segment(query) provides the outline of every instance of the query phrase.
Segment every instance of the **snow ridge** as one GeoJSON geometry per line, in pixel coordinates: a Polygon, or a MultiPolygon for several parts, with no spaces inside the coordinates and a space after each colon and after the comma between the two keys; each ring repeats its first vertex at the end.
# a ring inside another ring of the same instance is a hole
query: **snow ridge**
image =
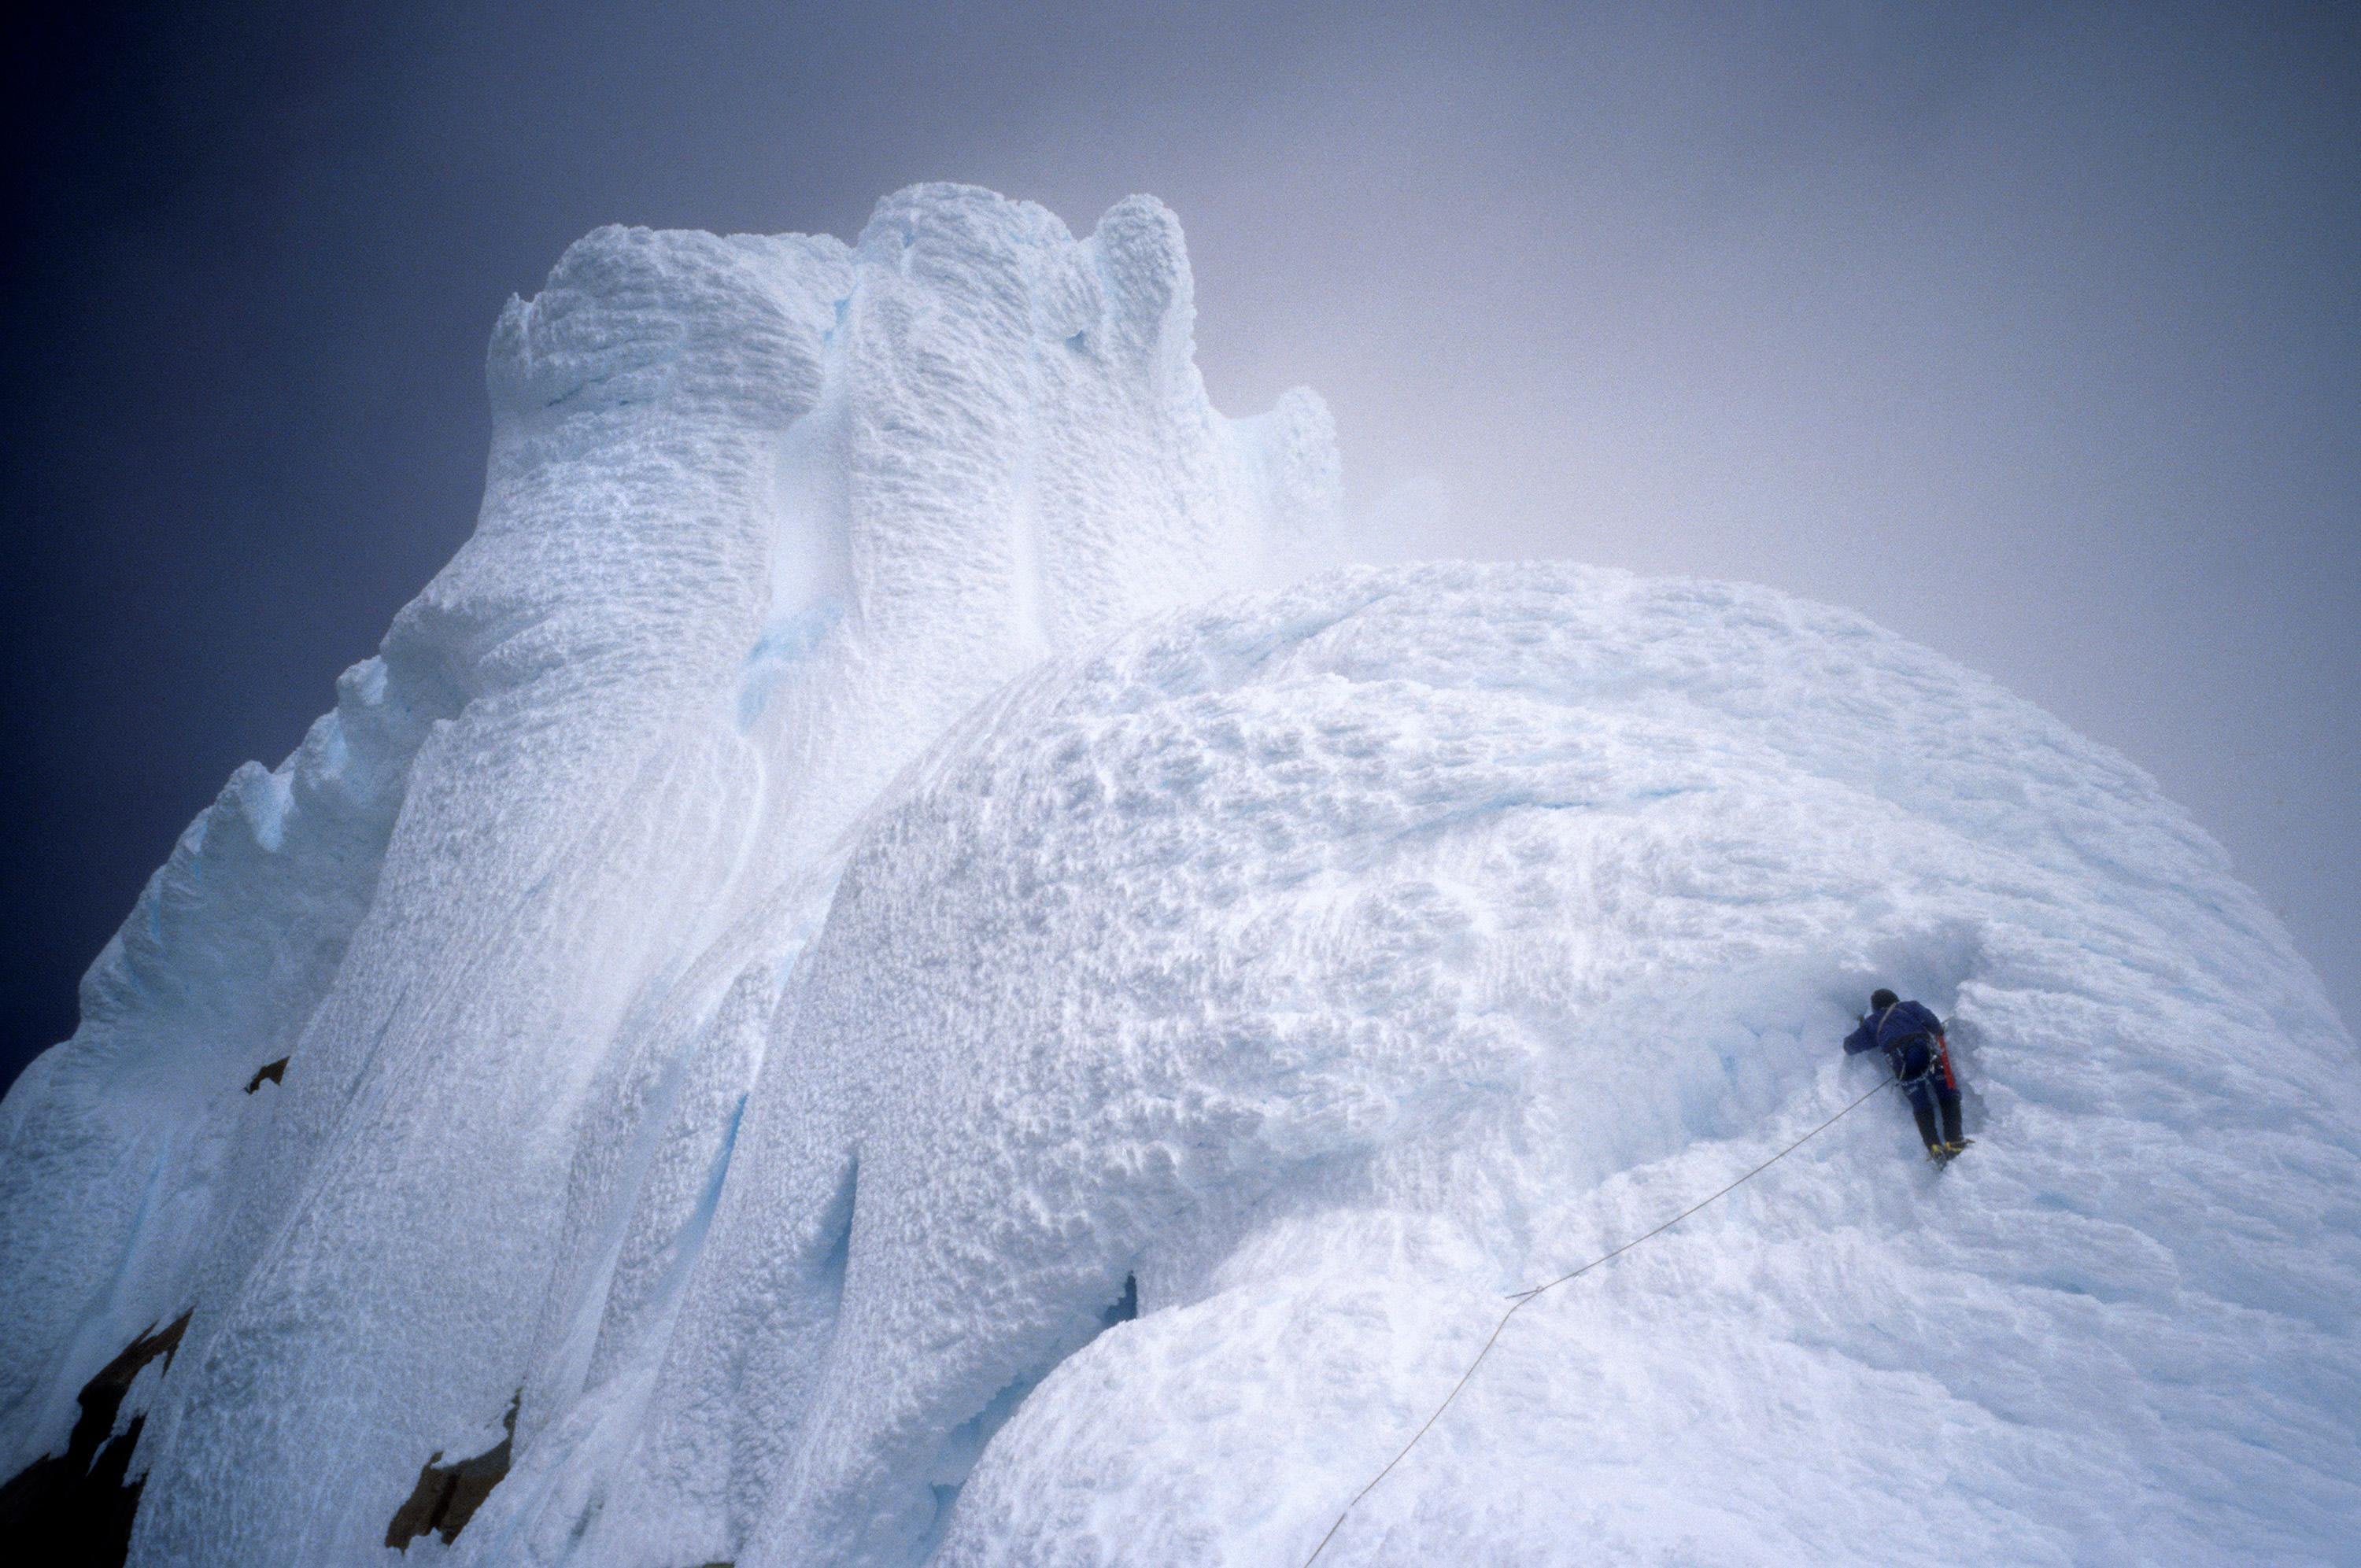
{"type": "Polygon", "coordinates": [[[1146,197],[1121,203],[1082,241],[1037,206],[938,185],[889,198],[858,242],[602,230],[570,248],[540,296],[504,312],[487,359],[495,434],[478,532],[340,688],[340,707],[276,774],[247,770],[192,830],[92,976],[83,1027],[9,1095],[0,1261],[0,1408],[20,1458],[61,1442],[80,1384],[144,1327],[194,1304],[187,1357],[148,1423],[137,1556],[314,1562],[368,1551],[426,1453],[467,1449],[522,1385],[521,1449],[627,1345],[656,1333],[686,1266],[787,966],[824,909],[849,825],[926,740],[1026,665],[1154,610],[1273,575],[1324,548],[1337,469],[1324,410],[1294,394],[1262,432],[1239,432],[1207,406],[1190,356],[1190,283],[1177,224],[1146,197]],[[1038,582],[1018,615],[1008,553],[1020,499],[1038,582]],[[284,1056],[283,1081],[242,1093],[256,1068],[284,1056]]]}
{"type": "Polygon", "coordinates": [[[1041,209],[960,186],[888,197],[857,241],[599,230],[500,319],[487,365],[496,427],[479,526],[279,770],[244,769],[177,848],[85,984],[84,1022],[0,1106],[0,1427],[18,1464],[65,1447],[80,1387],[136,1339],[191,1313],[171,1364],[140,1372],[117,1420],[140,1419],[136,1563],[368,1561],[434,1461],[511,1464],[446,1546],[416,1508],[401,1556],[505,1564],[1297,1562],[1463,1368],[1509,1291],[1562,1273],[1711,1192],[1861,1092],[1875,1069],[1835,1050],[1872,985],[1890,983],[1950,1018],[1980,1148],[1938,1179],[1882,1100],[1694,1220],[1521,1314],[1476,1382],[1328,1550],[1343,1562],[1892,1562],[1924,1551],[2005,1562],[2340,1560],[2360,1509],[2361,1116],[2353,1041],[2276,922],[2147,777],[2003,690],[1860,618],[1758,589],[1548,565],[1330,571],[1338,468],[1328,417],[1308,392],[1244,422],[1213,411],[1192,363],[1190,273],[1172,215],[1133,197],[1079,241],[1041,209]]]}

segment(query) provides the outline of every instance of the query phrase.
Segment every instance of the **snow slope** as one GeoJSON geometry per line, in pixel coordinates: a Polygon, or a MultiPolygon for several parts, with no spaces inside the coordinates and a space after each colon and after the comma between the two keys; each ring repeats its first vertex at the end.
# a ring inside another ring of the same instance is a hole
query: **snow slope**
{"type": "Polygon", "coordinates": [[[0,1181],[0,1407],[17,1461],[62,1447],[79,1384],[148,1325],[194,1308],[183,1350],[126,1404],[148,1414],[135,1561],[369,1561],[425,1463],[491,1450],[515,1406],[514,1465],[451,1545],[419,1538],[405,1556],[495,1564],[1297,1563],[1455,1380],[1515,1288],[1559,1275],[1720,1188],[1875,1081],[1835,1047],[1872,985],[1889,982],[1951,1018],[1979,1148],[1938,1177],[1884,1095],[1707,1212],[1521,1312],[1467,1392],[1330,1545],[1332,1562],[2349,1561],[2361,1506],[2361,1109],[2353,1042],[2275,921],[2146,776],[1985,681],[1856,617],[1759,590],[1554,565],[1355,570],[1248,593],[1320,550],[1336,462],[1308,394],[1255,422],[1213,415],[1188,360],[1188,276],[1170,214],[1136,199],[1078,243],[1038,209],[936,186],[889,200],[857,245],[603,231],[495,336],[497,436],[482,526],[286,766],[234,779],[92,974],[85,1026],[11,1092],[0,1181]]]}
{"type": "Polygon", "coordinates": [[[1231,602],[1029,676],[937,749],[872,821],[780,1016],[645,1423],[545,1447],[493,1500],[469,1561],[587,1560],[913,1563],[1296,1562],[1448,1388],[1516,1287],[1554,1276],[1712,1191],[1875,1081],[1834,1046],[1872,983],[1890,980],[1952,1017],[1981,1148],[1940,1178],[1924,1167],[1899,1101],[1872,1104],[1722,1205],[1521,1315],[1467,1396],[1337,1537],[1335,1562],[1896,1562],[1926,1550],[1981,1562],[2349,1560],[2361,1395],[2353,1046],[2279,930],[2202,836],[2136,772],[1987,683],[1850,615],[1752,589],[1554,566],[1345,574],[1279,598],[1231,602]],[[1139,1316],[1107,1325],[1131,1278],[1139,1316]]]}

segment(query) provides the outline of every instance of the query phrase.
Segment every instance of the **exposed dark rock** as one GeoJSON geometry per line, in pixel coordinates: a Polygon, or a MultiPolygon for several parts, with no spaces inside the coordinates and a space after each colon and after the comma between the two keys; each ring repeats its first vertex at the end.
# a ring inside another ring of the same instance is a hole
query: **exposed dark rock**
{"type": "Polygon", "coordinates": [[[451,1543],[511,1467],[514,1427],[521,1398],[521,1389],[503,1417],[504,1435],[500,1442],[482,1454],[444,1464],[439,1449],[423,1467],[412,1493],[390,1519],[384,1544],[404,1552],[412,1541],[429,1532],[438,1534],[445,1544],[451,1543]]]}
{"type": "Polygon", "coordinates": [[[283,1057],[259,1068],[245,1089],[248,1095],[255,1093],[265,1081],[275,1083],[282,1082],[284,1070],[290,1058],[283,1057]]]}
{"type": "Polygon", "coordinates": [[[1102,1312],[1101,1321],[1104,1328],[1111,1328],[1121,1322],[1136,1320],[1139,1314],[1137,1283],[1136,1274],[1126,1273],[1123,1296],[1102,1312]]]}
{"type": "Polygon", "coordinates": [[[115,1568],[124,1563],[143,1482],[125,1483],[145,1416],[134,1418],[119,1435],[113,1429],[123,1401],[139,1373],[160,1354],[167,1372],[191,1317],[185,1312],[168,1326],[137,1338],[86,1384],[79,1396],[81,1411],[65,1453],[40,1458],[0,1486],[0,1539],[13,1560],[77,1568],[115,1568]]]}

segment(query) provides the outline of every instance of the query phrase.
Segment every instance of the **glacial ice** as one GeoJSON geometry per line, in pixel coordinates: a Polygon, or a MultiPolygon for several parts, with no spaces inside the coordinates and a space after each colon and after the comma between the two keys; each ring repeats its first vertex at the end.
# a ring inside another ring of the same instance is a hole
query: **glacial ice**
{"type": "Polygon", "coordinates": [[[1304,392],[1246,422],[1213,412],[1191,362],[1190,274],[1171,214],[1134,197],[1079,241],[1038,207],[937,185],[887,200],[857,242],[603,230],[577,244],[493,336],[494,442],[479,528],[280,770],[244,769],[191,829],[85,981],[83,1028],[30,1069],[0,1109],[0,1421],[12,1471],[65,1446],[79,1387],[146,1331],[192,1313],[170,1369],[140,1379],[135,1562],[369,1562],[426,1466],[513,1446],[512,1464],[449,1545],[419,1534],[401,1561],[657,1564],[1298,1563],[1456,1378],[1513,1290],[1564,1272],[1710,1193],[1869,1087],[1877,1069],[1834,1048],[1872,985],[1890,982],[1951,1018],[1979,1147],[1938,1177],[1885,1095],[1704,1213],[1521,1313],[1449,1414],[1341,1529],[1323,1562],[2347,1561],[2361,1509],[2361,1107],[2353,1042],[2276,921],[2145,774],[1988,682],[1856,616],[1754,588],[1555,565],[1331,569],[1338,465],[1325,412],[1304,392]]]}

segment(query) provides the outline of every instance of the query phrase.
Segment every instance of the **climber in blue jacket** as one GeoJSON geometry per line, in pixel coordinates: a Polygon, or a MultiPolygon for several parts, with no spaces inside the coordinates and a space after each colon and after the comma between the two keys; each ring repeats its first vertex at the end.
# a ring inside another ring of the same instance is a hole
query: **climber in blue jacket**
{"type": "Polygon", "coordinates": [[[1883,1050],[1896,1078],[1910,1099],[1918,1129],[1930,1158],[1940,1161],[1955,1157],[1972,1142],[1961,1135],[1960,1095],[1941,1019],[1918,1001],[1901,1001],[1893,991],[1881,988],[1872,994],[1870,1010],[1843,1045],[1849,1056],[1876,1048],[1883,1050]]]}

